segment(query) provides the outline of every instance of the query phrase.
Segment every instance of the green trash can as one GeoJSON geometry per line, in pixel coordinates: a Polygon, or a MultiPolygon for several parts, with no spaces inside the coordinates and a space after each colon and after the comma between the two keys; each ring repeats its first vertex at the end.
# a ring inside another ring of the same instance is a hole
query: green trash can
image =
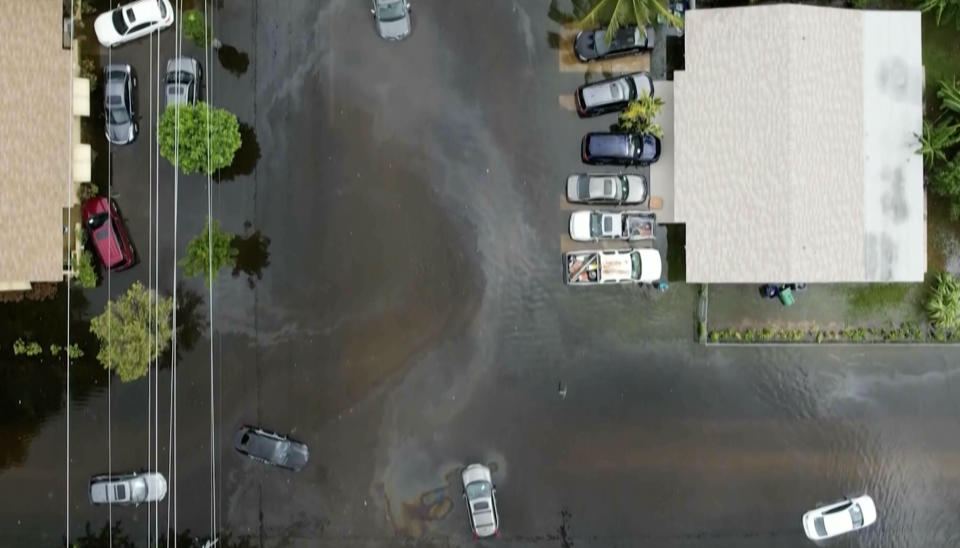
{"type": "Polygon", "coordinates": [[[786,287],[780,290],[779,294],[779,298],[781,302],[784,306],[788,307],[794,304],[795,299],[790,288],[786,287]]]}

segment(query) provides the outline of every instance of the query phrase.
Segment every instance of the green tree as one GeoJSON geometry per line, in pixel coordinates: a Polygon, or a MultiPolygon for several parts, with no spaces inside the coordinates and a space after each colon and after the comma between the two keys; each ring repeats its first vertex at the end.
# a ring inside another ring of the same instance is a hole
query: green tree
{"type": "Polygon", "coordinates": [[[955,220],[960,218],[960,154],[958,154],[948,163],[936,169],[930,179],[930,188],[934,193],[944,197],[949,201],[951,218],[955,220]]]}
{"type": "Polygon", "coordinates": [[[212,37],[209,27],[206,23],[203,13],[195,9],[184,11],[182,18],[182,32],[187,38],[199,47],[204,48],[207,44],[208,37],[212,37]]]}
{"type": "Polygon", "coordinates": [[[960,328],[960,281],[948,272],[941,272],[937,277],[934,285],[931,289],[926,305],[926,309],[931,320],[937,329],[955,329],[960,328]]]}
{"type": "Polygon", "coordinates": [[[121,381],[127,382],[135,380],[145,375],[148,369],[148,363],[169,347],[172,331],[170,321],[173,305],[171,297],[160,297],[152,290],[147,289],[139,282],[135,282],[123,296],[109,302],[103,313],[91,320],[90,331],[100,340],[100,350],[97,357],[107,370],[115,370],[121,381]],[[156,320],[158,337],[155,353],[154,330],[156,320]]]}
{"type": "Polygon", "coordinates": [[[944,108],[960,115],[960,88],[958,88],[958,82],[955,78],[953,81],[941,80],[939,86],[937,96],[942,102],[944,108]]]}
{"type": "Polygon", "coordinates": [[[94,269],[92,255],[88,250],[83,250],[80,254],[80,259],[78,260],[75,254],[71,259],[76,281],[84,288],[91,288],[96,287],[98,280],[97,275],[94,269]]]}
{"type": "Polygon", "coordinates": [[[661,97],[652,97],[643,92],[639,100],[630,102],[625,110],[620,113],[618,120],[617,129],[624,132],[652,134],[659,138],[663,138],[662,129],[658,124],[653,123],[653,119],[657,116],[664,103],[661,97]]]}
{"type": "Polygon", "coordinates": [[[922,154],[925,166],[929,169],[938,161],[947,161],[947,156],[945,151],[960,142],[960,125],[945,119],[941,119],[933,123],[923,120],[923,133],[920,137],[921,148],[917,152],[922,154]]]}
{"type": "Polygon", "coordinates": [[[944,21],[948,21],[953,18],[958,29],[960,29],[960,0],[919,0],[917,5],[920,10],[926,12],[935,12],[937,25],[939,25],[944,21]]]}
{"type": "Polygon", "coordinates": [[[195,105],[178,105],[168,107],[160,117],[158,129],[161,155],[181,170],[184,174],[201,173],[211,173],[216,170],[227,167],[232,164],[236,151],[241,147],[241,138],[238,121],[235,115],[224,109],[209,106],[204,102],[200,102],[195,105]]]}
{"type": "Polygon", "coordinates": [[[657,16],[663,16],[669,24],[679,28],[683,26],[683,20],[671,12],[668,5],[668,0],[572,0],[573,8],[572,13],[566,13],[558,9],[556,5],[556,0],[552,0],[550,8],[550,16],[555,20],[566,22],[574,22],[583,27],[590,27],[607,24],[607,40],[611,39],[613,35],[621,26],[635,24],[644,29],[649,25],[656,22],[657,16]]]}
{"type": "Polygon", "coordinates": [[[218,220],[206,224],[201,234],[191,240],[187,247],[187,255],[179,261],[187,276],[191,277],[203,275],[211,285],[220,269],[235,266],[238,251],[233,244],[236,237],[234,234],[221,230],[218,220]],[[209,251],[212,242],[212,258],[209,251]],[[210,227],[212,223],[213,229],[211,234],[210,227]]]}

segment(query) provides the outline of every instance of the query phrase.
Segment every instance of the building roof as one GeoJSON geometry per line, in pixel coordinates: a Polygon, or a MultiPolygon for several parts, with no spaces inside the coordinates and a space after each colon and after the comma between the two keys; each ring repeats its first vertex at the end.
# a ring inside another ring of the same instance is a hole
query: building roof
{"type": "Polygon", "coordinates": [[[675,221],[686,223],[686,274],[690,282],[822,282],[921,281],[926,268],[926,251],[922,159],[916,153],[922,122],[921,24],[919,12],[877,12],[794,5],[690,10],[685,21],[685,70],[675,72],[674,93],[675,169],[675,221]]]}
{"type": "Polygon", "coordinates": [[[72,63],[69,50],[62,49],[62,0],[16,0],[0,2],[0,75],[0,128],[0,181],[0,283],[24,281],[60,281],[63,276],[62,207],[69,203],[68,181],[71,158],[70,148],[72,91],[71,78],[72,63]]]}

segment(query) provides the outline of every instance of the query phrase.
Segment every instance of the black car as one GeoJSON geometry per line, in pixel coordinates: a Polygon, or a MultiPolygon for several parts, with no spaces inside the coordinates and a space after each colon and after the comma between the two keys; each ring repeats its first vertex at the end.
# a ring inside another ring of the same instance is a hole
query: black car
{"type": "Polygon", "coordinates": [[[648,27],[644,30],[634,25],[620,27],[608,43],[606,36],[606,28],[600,28],[592,30],[582,31],[577,35],[574,44],[574,51],[580,61],[585,62],[626,55],[634,54],[653,49],[655,39],[654,28],[648,27]]]}
{"type": "Polygon", "coordinates": [[[237,432],[234,439],[234,446],[237,451],[255,460],[294,471],[298,471],[304,467],[308,461],[309,451],[306,445],[282,435],[256,427],[244,425],[237,432]]]}
{"type": "Polygon", "coordinates": [[[591,132],[584,136],[582,143],[582,161],[589,164],[638,165],[645,166],[655,162],[659,159],[661,148],[661,142],[655,135],[646,134],[591,132]]]}
{"type": "Polygon", "coordinates": [[[138,125],[135,118],[136,114],[134,104],[135,91],[137,81],[131,66],[127,64],[109,64],[104,69],[104,99],[105,133],[109,142],[118,145],[125,145],[133,142],[138,134],[138,125]]]}

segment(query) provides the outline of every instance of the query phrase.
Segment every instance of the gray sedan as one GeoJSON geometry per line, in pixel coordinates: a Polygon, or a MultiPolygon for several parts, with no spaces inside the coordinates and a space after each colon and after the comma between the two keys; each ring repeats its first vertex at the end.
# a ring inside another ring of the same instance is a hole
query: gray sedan
{"type": "Polygon", "coordinates": [[[202,78],[202,66],[196,59],[189,57],[179,57],[168,60],[165,82],[166,106],[185,104],[194,105],[198,100],[200,85],[202,78]]]}
{"type": "Polygon", "coordinates": [[[105,132],[108,141],[113,144],[120,145],[125,145],[134,141],[138,132],[138,125],[135,119],[134,99],[136,86],[136,78],[130,65],[126,64],[110,64],[105,67],[104,90],[105,132]]]}
{"type": "Polygon", "coordinates": [[[394,41],[406,38],[411,31],[410,3],[405,0],[372,0],[373,6],[370,13],[374,15],[378,32],[383,39],[394,41]]]}
{"type": "Polygon", "coordinates": [[[234,439],[234,447],[238,452],[258,461],[294,471],[298,471],[305,466],[309,458],[309,451],[306,445],[282,435],[256,427],[244,425],[237,432],[234,439]]]}

